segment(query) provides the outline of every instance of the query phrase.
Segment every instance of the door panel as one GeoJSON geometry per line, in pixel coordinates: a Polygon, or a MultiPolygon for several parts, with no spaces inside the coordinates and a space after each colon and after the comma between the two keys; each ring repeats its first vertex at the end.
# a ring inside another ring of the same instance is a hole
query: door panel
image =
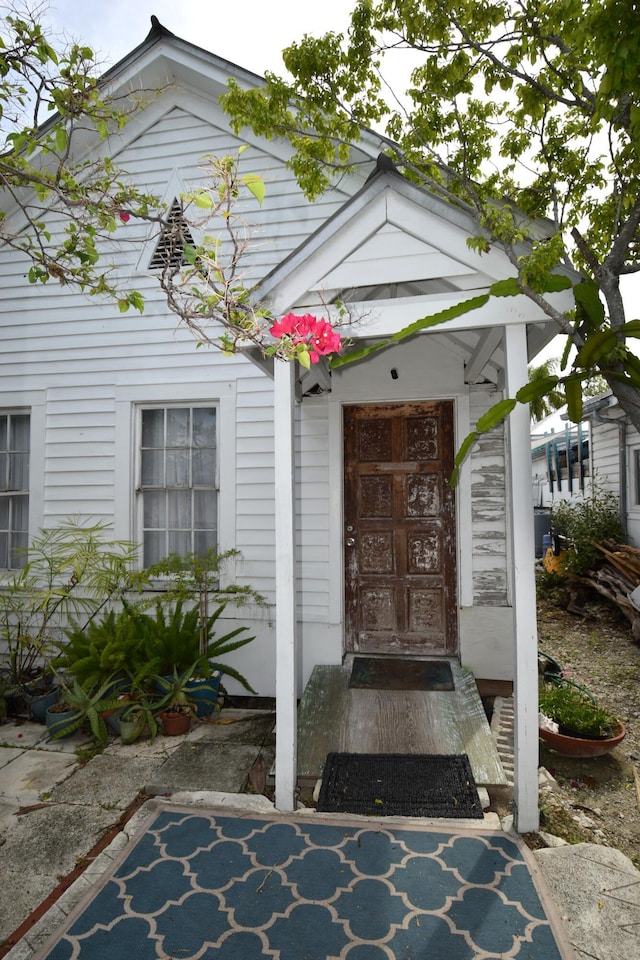
{"type": "Polygon", "coordinates": [[[353,652],[450,655],[457,653],[455,535],[454,493],[448,482],[453,466],[453,402],[452,401],[348,406],[344,408],[345,454],[345,563],[346,647],[353,652]]]}

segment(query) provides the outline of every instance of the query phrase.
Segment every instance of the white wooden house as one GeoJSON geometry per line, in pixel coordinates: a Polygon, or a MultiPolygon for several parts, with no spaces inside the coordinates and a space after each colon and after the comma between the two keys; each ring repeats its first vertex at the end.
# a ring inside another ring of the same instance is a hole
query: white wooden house
{"type": "MultiPolygon", "coordinates": [[[[4,494],[4,538],[16,544],[71,515],[107,519],[118,537],[143,540],[150,552],[212,541],[243,553],[228,576],[255,587],[276,602],[275,614],[249,610],[242,617],[259,639],[237,654],[236,664],[264,697],[278,694],[278,805],[291,804],[295,764],[295,703],[316,664],[339,664],[347,651],[453,657],[484,680],[516,681],[516,802],[520,830],[537,825],[537,675],[529,423],[527,409],[517,407],[507,424],[480,438],[454,490],[448,483],[454,452],[480,415],[503,395],[527,382],[527,364],[555,332],[526,298],[504,298],[332,374],[322,366],[311,379],[302,369],[249,354],[230,358],[196,346],[169,312],[150,266],[157,240],[133,222],[122,228],[111,256],[124,283],[145,293],[147,306],[141,316],[57,287],[29,285],[20,256],[0,249],[2,356],[0,363],[0,423],[18,450],[29,444],[29,467],[4,494]],[[161,517],[141,464],[149,448],[161,456],[173,445],[192,458],[195,425],[205,439],[207,473],[197,490],[179,490],[190,506],[161,517]]],[[[374,172],[381,143],[369,133],[357,148],[358,172],[309,204],[285,166],[291,148],[247,134],[243,164],[266,179],[264,206],[251,210],[256,242],[249,254],[249,276],[274,312],[323,312],[323,303],[350,298],[353,340],[374,341],[486,289],[492,281],[513,275],[507,259],[497,247],[481,257],[465,244],[478,229],[469,217],[391,172],[374,172]]],[[[254,87],[261,79],[162,30],[157,30],[106,75],[105,83],[162,90],[103,146],[136,182],[167,201],[202,181],[201,157],[235,152],[240,145],[217,101],[229,76],[254,87]]]]}

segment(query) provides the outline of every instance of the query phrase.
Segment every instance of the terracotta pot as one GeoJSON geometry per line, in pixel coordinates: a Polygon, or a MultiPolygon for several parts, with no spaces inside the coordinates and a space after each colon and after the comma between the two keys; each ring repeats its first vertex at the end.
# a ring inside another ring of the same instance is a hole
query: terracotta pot
{"type": "Polygon", "coordinates": [[[626,734],[626,729],[623,724],[619,723],[614,726],[614,735],[605,739],[591,739],[575,737],[553,732],[549,730],[540,728],[539,735],[549,748],[564,756],[579,758],[588,758],[601,756],[607,754],[623,740],[626,734]]]}
{"type": "Polygon", "coordinates": [[[174,711],[163,711],[160,716],[164,734],[168,736],[175,736],[187,733],[190,729],[191,717],[190,713],[186,713],[174,711]]]}

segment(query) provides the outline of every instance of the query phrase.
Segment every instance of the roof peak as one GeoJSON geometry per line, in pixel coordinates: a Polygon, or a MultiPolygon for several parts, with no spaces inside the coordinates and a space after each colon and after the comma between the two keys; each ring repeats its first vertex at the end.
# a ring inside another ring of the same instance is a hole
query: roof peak
{"type": "Polygon", "coordinates": [[[176,36],[172,32],[162,25],[156,15],[151,15],[151,28],[146,38],[146,41],[159,38],[165,36],[176,36]]]}

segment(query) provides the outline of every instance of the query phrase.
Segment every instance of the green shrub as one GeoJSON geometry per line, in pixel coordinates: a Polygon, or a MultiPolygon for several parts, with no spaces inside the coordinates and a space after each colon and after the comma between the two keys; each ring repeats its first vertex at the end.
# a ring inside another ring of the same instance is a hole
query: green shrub
{"type": "Polygon", "coordinates": [[[557,723],[559,727],[582,735],[586,737],[601,737],[610,735],[612,724],[616,722],[607,711],[603,709],[587,691],[568,680],[562,679],[557,682],[542,683],[539,696],[539,709],[546,716],[557,723]]]}
{"type": "Polygon", "coordinates": [[[609,539],[619,542],[625,542],[625,537],[620,516],[620,506],[618,497],[612,492],[601,489],[598,485],[594,484],[591,494],[578,500],[564,501],[553,507],[551,514],[551,523],[558,533],[566,538],[569,546],[564,569],[568,572],[579,576],[585,574],[601,560],[603,555],[593,544],[609,539]]]}

